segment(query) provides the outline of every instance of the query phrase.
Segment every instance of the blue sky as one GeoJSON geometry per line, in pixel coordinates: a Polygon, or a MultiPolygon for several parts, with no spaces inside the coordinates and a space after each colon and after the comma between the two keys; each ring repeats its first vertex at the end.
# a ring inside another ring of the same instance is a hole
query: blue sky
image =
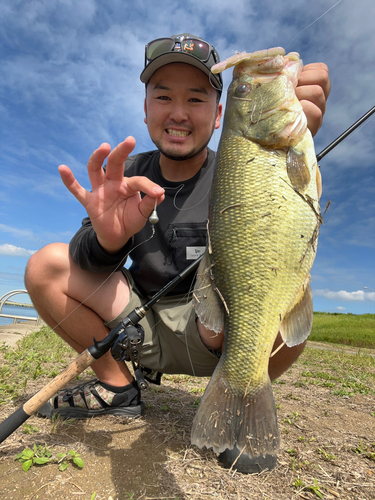
{"type": "MultiPolygon", "coordinates": [[[[194,33],[213,43],[223,59],[238,51],[252,51],[278,46],[300,53],[305,63],[321,61],[329,65],[332,88],[323,127],[315,138],[316,152],[320,151],[375,104],[375,31],[374,27],[375,7],[373,0],[343,0],[309,28],[305,29],[338,1],[336,0],[292,0],[276,1],[235,0],[172,2],[73,0],[3,0],[0,4],[0,44],[1,66],[0,93],[1,138],[0,159],[0,296],[7,291],[24,287],[23,278],[25,266],[31,254],[46,244],[56,241],[68,242],[79,227],[85,211],[61,183],[57,168],[61,163],[70,166],[80,183],[90,189],[86,171],[86,163],[92,151],[105,141],[114,146],[130,134],[138,140],[135,152],[153,149],[143,118],[144,89],[139,79],[144,60],[144,46],[149,40],[182,32],[194,33]]],[[[312,272],[315,311],[361,313],[375,312],[375,118],[364,125],[320,162],[323,184],[322,208],[331,200],[319,240],[318,253],[312,272]]],[[[217,130],[210,144],[213,149],[217,148],[220,134],[217,130]]],[[[223,74],[226,88],[231,78],[231,70],[223,74]]]]}

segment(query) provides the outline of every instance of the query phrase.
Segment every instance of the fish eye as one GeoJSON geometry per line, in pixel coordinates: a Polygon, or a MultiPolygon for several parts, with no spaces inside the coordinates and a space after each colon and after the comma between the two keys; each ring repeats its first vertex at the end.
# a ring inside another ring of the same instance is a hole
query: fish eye
{"type": "Polygon", "coordinates": [[[235,96],[238,97],[243,97],[247,96],[250,92],[252,88],[252,85],[248,83],[242,83],[236,87],[235,92],[235,96]]]}

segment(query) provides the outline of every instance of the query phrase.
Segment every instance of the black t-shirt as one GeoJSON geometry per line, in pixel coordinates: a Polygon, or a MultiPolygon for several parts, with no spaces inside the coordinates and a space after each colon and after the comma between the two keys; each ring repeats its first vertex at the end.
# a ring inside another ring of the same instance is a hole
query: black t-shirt
{"type": "MultiPolygon", "coordinates": [[[[144,228],[116,255],[106,254],[97,241],[95,233],[88,218],[84,219],[82,227],[73,238],[70,244],[70,250],[73,260],[83,269],[93,272],[111,272],[120,264],[128,252],[132,262],[130,270],[138,287],[147,295],[153,295],[196,259],[204,250],[206,243],[206,229],[210,191],[214,167],[215,153],[208,149],[208,157],[199,172],[192,178],[182,182],[170,182],[163,178],[160,171],[159,161],[160,155],[159,151],[153,151],[132,156],[125,163],[125,176],[145,176],[165,189],[165,199],[157,208],[159,222],[153,226],[156,232],[152,237],[152,226],[148,221],[144,228]]],[[[194,276],[193,272],[173,289],[172,294],[180,294],[189,291],[194,276]]]]}

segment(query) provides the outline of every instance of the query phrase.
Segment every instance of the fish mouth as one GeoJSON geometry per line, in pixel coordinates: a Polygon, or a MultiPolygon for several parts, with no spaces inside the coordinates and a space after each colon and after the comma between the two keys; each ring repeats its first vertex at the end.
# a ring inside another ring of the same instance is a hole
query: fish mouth
{"type": "Polygon", "coordinates": [[[180,130],[169,128],[167,129],[166,130],[167,134],[173,137],[186,137],[191,134],[191,132],[186,130],[180,130]]]}

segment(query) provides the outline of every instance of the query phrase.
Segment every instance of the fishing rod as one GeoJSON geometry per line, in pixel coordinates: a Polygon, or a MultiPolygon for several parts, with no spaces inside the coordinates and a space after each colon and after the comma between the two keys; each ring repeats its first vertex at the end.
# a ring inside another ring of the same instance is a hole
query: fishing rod
{"type": "Polygon", "coordinates": [[[142,374],[140,366],[141,351],[144,338],[144,331],[139,321],[144,318],[150,308],[170,291],[198,266],[204,255],[202,255],[139,308],[137,307],[113,329],[109,333],[103,340],[99,341],[94,340],[94,344],[84,351],[74,360],[65,369],[21,407],[19,408],[0,424],[0,444],[30,417],[34,414],[53,396],[81,373],[95,361],[111,350],[111,354],[116,361],[131,361],[138,386],[142,389],[147,389],[147,383],[142,374]]]}
{"type": "MultiPolygon", "coordinates": [[[[35,395],[0,424],[0,443],[2,442],[30,417],[34,414],[53,396],[94,362],[111,349],[111,354],[116,361],[131,361],[138,386],[142,389],[147,388],[147,383],[144,379],[139,364],[144,336],[143,328],[137,323],[143,319],[150,308],[171,290],[192,271],[197,268],[204,255],[202,255],[139,308],[136,308],[113,329],[109,333],[103,340],[98,342],[94,338],[94,344],[81,353],[71,364],[35,395]]],[[[316,156],[318,162],[375,112],[375,106],[316,156]]],[[[149,221],[153,224],[157,222],[156,205],[149,221]]]]}
{"type": "Polygon", "coordinates": [[[375,111],[375,106],[372,108],[359,119],[344,132],[330,144],[316,156],[318,162],[335,147],[341,142],[370,117],[375,111]]]}

